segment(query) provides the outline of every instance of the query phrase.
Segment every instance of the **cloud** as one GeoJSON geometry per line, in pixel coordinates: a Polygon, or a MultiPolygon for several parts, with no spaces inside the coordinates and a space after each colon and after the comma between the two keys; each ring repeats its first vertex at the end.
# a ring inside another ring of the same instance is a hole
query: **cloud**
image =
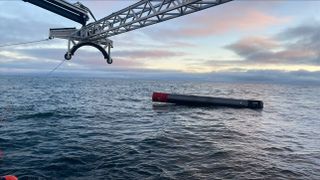
{"type": "Polygon", "coordinates": [[[148,50],[143,50],[127,51],[129,50],[116,51],[113,53],[114,57],[123,57],[135,59],[140,59],[157,58],[157,59],[166,58],[177,57],[186,55],[188,53],[182,52],[171,51],[165,50],[150,49],[148,50]]]}
{"type": "Polygon", "coordinates": [[[320,22],[315,20],[306,20],[306,21],[298,26],[286,29],[286,30],[276,35],[278,39],[288,43],[287,44],[288,49],[299,51],[313,52],[314,56],[313,58],[308,58],[314,61],[312,63],[320,65],[320,53],[319,49],[320,45],[320,34],[319,30],[320,26],[320,22]]]}
{"type": "Polygon", "coordinates": [[[60,21],[66,19],[50,12],[28,3],[21,1],[5,1],[1,3],[0,12],[0,43],[7,43],[19,42],[42,39],[47,38],[48,34],[49,28],[58,27],[62,27],[70,21],[60,21]]]}
{"type": "Polygon", "coordinates": [[[225,47],[231,50],[232,50],[241,56],[245,56],[247,58],[251,56],[253,56],[258,53],[265,53],[266,51],[274,49],[280,46],[279,42],[276,40],[271,38],[265,37],[251,36],[253,37],[250,37],[244,38],[232,44],[225,47]]]}
{"type": "Polygon", "coordinates": [[[320,33],[317,31],[320,25],[320,22],[316,20],[312,19],[308,19],[303,23],[298,26],[288,28],[282,32],[278,33],[276,37],[279,39],[285,40],[298,39],[309,40],[318,37],[320,33]]]}
{"type": "Polygon", "coordinates": [[[258,30],[266,27],[284,23],[289,20],[286,18],[281,18],[266,14],[266,13],[255,10],[241,11],[240,9],[241,13],[229,13],[222,16],[210,16],[210,14],[200,17],[197,21],[194,19],[191,21],[196,22],[193,26],[186,27],[178,32],[173,33],[174,35],[193,36],[191,37],[198,36],[207,36],[221,34],[233,31],[235,28],[238,31],[258,30]]]}
{"type": "Polygon", "coordinates": [[[37,22],[32,20],[28,21],[22,20],[19,18],[14,18],[2,16],[0,16],[0,42],[2,43],[11,42],[9,43],[16,42],[20,42],[28,40],[33,40],[43,38],[43,39],[48,37],[48,30],[51,25],[52,28],[53,25],[49,23],[37,22]],[[31,26],[31,24],[37,24],[36,29],[35,26],[31,26]]]}
{"type": "Polygon", "coordinates": [[[250,70],[246,71],[238,72],[240,71],[217,72],[205,73],[198,74],[188,73],[184,73],[172,71],[147,71],[148,76],[143,76],[145,74],[141,72],[135,72],[135,76],[129,76],[129,78],[141,78],[141,76],[147,79],[180,80],[196,81],[219,82],[244,83],[269,83],[273,84],[277,83],[282,84],[311,84],[320,85],[320,71],[313,72],[305,71],[299,70],[301,71],[290,71],[268,70],[250,70]]]}
{"type": "Polygon", "coordinates": [[[231,50],[243,58],[249,63],[261,63],[266,64],[264,63],[281,64],[281,63],[288,64],[305,64],[303,63],[313,64],[313,59],[319,55],[316,51],[297,48],[290,49],[290,45],[282,44],[278,41],[265,38],[249,37],[250,38],[245,38],[238,41],[233,44],[226,46],[226,48],[231,50]],[[281,49],[283,50],[278,50],[277,48],[281,49]]]}
{"type": "MultiPolygon", "coordinates": [[[[270,13],[270,9],[278,4],[277,2],[270,2],[269,4],[257,2],[238,2],[234,1],[211,9],[210,10],[206,10],[190,15],[186,18],[180,18],[182,19],[174,24],[176,25],[157,28],[151,30],[144,31],[152,37],[156,39],[160,39],[171,38],[173,37],[178,38],[209,37],[207,36],[220,35],[235,32],[248,32],[262,30],[267,28],[271,26],[282,25],[287,23],[291,21],[291,18],[283,16],[273,15],[270,13]]],[[[168,22],[169,24],[173,22],[168,22]]]]}
{"type": "Polygon", "coordinates": [[[316,84],[320,84],[320,71],[313,72],[305,71],[288,71],[268,70],[251,70],[247,71],[241,72],[234,71],[236,72],[222,72],[210,73],[205,75],[207,80],[211,81],[232,82],[242,82],[263,83],[278,83],[301,84],[309,83],[316,84]]]}
{"type": "MultiPolygon", "coordinates": [[[[0,51],[0,59],[11,59],[22,60],[20,59],[28,60],[33,59],[33,57],[27,56],[22,54],[18,52],[7,51],[3,50],[5,51],[0,51]]],[[[1,64],[1,60],[0,62],[1,64]]]]}
{"type": "Polygon", "coordinates": [[[52,48],[46,47],[48,48],[40,48],[24,49],[12,50],[13,52],[16,51],[26,55],[34,57],[38,59],[53,59],[57,60],[58,59],[62,59],[63,56],[67,50],[65,49],[56,48],[52,48]]]}
{"type": "MultiPolygon", "coordinates": [[[[63,56],[67,49],[51,48],[34,48],[22,49],[6,51],[0,51],[0,63],[3,68],[23,68],[29,69],[40,68],[40,66],[42,70],[49,70],[64,59],[63,56]]],[[[66,65],[59,69],[83,69],[100,70],[104,70],[110,67],[103,58],[102,54],[98,50],[90,51],[88,49],[84,48],[77,51],[71,60],[65,62],[66,65]]],[[[118,57],[114,56],[113,58],[114,62],[111,68],[117,68],[121,67],[130,69],[131,68],[137,68],[143,66],[143,61],[136,60],[132,59],[127,56],[118,57]]]]}
{"type": "Polygon", "coordinates": [[[320,29],[320,22],[315,22],[311,24],[309,23],[304,23],[297,26],[286,29],[280,33],[276,34],[272,37],[254,37],[254,36],[243,38],[236,42],[225,47],[230,50],[231,50],[242,58],[248,63],[270,64],[286,64],[293,65],[291,64],[302,65],[309,65],[320,66],[320,53],[318,49],[320,46],[320,34],[318,30],[320,29]]]}
{"type": "MultiPolygon", "coordinates": [[[[177,57],[184,56],[188,53],[167,50],[153,49],[148,49],[144,50],[139,49],[135,50],[116,50],[111,52],[112,59],[119,59],[120,61],[124,61],[128,62],[122,64],[132,65],[135,63],[130,63],[129,60],[134,61],[141,65],[144,59],[157,59],[177,57]]],[[[21,59],[21,57],[31,57],[39,59],[62,59],[66,51],[66,48],[52,48],[47,47],[43,48],[31,48],[25,49],[11,50],[11,58],[16,59],[21,59]],[[19,56],[14,56],[15,54],[19,54],[19,56]]],[[[75,59],[80,63],[84,63],[87,65],[95,65],[96,62],[100,62],[102,59],[104,63],[102,54],[97,50],[91,47],[83,47],[76,52],[72,60],[75,59]]],[[[5,54],[0,52],[0,56],[5,54]]],[[[121,63],[117,63],[120,65],[121,63]]]]}

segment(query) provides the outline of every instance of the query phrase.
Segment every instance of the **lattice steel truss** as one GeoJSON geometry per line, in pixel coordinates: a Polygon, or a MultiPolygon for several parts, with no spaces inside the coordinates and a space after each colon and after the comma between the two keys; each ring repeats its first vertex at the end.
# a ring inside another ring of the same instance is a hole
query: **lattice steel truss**
{"type": "Polygon", "coordinates": [[[110,15],[98,21],[83,27],[78,32],[74,34],[74,38],[79,39],[84,39],[93,41],[109,37],[130,31],[148,26],[168,20],[202,10],[215,6],[228,2],[233,0],[143,0],[128,7],[110,15]]]}
{"type": "Polygon", "coordinates": [[[175,18],[199,11],[215,6],[232,1],[234,0],[142,0],[130,6],[99,20],[86,25],[88,14],[89,12],[94,19],[91,10],[79,3],[73,4],[69,3],[64,0],[23,0],[31,3],[63,16],[80,23],[83,25],[81,29],[71,28],[60,28],[50,29],[50,38],[59,38],[68,40],[68,50],[65,55],[65,59],[70,60],[76,50],[83,46],[87,46],[87,45],[95,47],[100,50],[109,64],[111,64],[112,60],[110,56],[110,49],[113,48],[113,42],[108,38],[116,35],[134,30],[175,18]]]}

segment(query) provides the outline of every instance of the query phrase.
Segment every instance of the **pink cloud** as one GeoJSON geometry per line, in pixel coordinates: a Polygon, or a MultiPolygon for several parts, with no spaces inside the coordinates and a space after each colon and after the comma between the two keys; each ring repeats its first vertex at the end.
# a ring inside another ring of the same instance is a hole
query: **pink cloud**
{"type": "MultiPolygon", "coordinates": [[[[282,4],[278,2],[244,2],[235,1],[223,5],[211,8],[210,9],[195,13],[182,18],[177,18],[176,23],[169,27],[159,29],[159,28],[144,31],[151,37],[154,39],[162,40],[166,38],[168,39],[180,37],[204,37],[214,35],[220,35],[232,32],[254,32],[278,25],[282,25],[288,23],[291,19],[291,17],[277,15],[272,13],[272,9],[282,4]]],[[[167,25],[173,22],[166,22],[167,25]]]]}
{"type": "Polygon", "coordinates": [[[126,51],[118,51],[114,52],[114,56],[117,57],[123,57],[135,59],[139,59],[154,58],[159,58],[157,59],[164,58],[182,56],[186,55],[186,53],[182,52],[177,52],[162,50],[157,50],[151,49],[149,50],[144,50],[126,51]]]}
{"type": "Polygon", "coordinates": [[[143,67],[144,64],[140,61],[135,60],[131,60],[119,58],[114,58],[113,60],[113,64],[111,65],[119,67],[134,68],[143,67]]]}
{"type": "MultiPolygon", "coordinates": [[[[79,51],[79,53],[75,55],[71,61],[70,62],[81,67],[91,69],[102,69],[107,68],[110,66],[99,52],[96,51],[92,52],[79,51]]],[[[142,67],[144,65],[143,61],[136,60],[129,57],[130,56],[126,57],[125,56],[121,57],[117,56],[112,51],[111,55],[113,62],[111,66],[121,67],[130,68],[142,67]]]]}
{"type": "Polygon", "coordinates": [[[193,19],[195,27],[186,27],[178,32],[174,32],[186,36],[205,36],[221,34],[226,33],[232,31],[240,31],[257,30],[265,28],[271,26],[288,22],[289,18],[281,18],[273,16],[257,10],[250,10],[245,12],[239,13],[234,13],[227,15],[214,16],[206,15],[196,18],[199,20],[193,19]]]}

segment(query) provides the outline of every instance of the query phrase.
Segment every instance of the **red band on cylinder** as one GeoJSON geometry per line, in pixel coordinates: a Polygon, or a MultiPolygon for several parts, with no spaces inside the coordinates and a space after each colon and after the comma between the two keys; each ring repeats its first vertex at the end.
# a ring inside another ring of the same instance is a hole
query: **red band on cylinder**
{"type": "Polygon", "coordinates": [[[154,92],[152,98],[153,101],[160,102],[167,102],[168,100],[168,96],[169,94],[164,93],[154,92]]]}
{"type": "Polygon", "coordinates": [[[2,180],[2,179],[7,180],[17,180],[19,179],[15,176],[11,175],[7,175],[7,176],[0,177],[1,179],[2,180]]]}

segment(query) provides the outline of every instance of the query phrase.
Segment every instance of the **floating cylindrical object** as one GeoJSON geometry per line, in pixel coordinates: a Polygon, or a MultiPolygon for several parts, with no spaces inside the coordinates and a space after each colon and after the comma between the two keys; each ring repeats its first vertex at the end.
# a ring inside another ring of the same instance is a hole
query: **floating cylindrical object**
{"type": "Polygon", "coordinates": [[[229,98],[211,97],[199,96],[189,95],[171,94],[156,92],[154,92],[152,98],[153,102],[163,102],[179,104],[185,105],[198,106],[221,106],[230,107],[241,108],[262,109],[263,107],[263,103],[262,101],[254,100],[249,100],[233,99],[229,98]]]}

